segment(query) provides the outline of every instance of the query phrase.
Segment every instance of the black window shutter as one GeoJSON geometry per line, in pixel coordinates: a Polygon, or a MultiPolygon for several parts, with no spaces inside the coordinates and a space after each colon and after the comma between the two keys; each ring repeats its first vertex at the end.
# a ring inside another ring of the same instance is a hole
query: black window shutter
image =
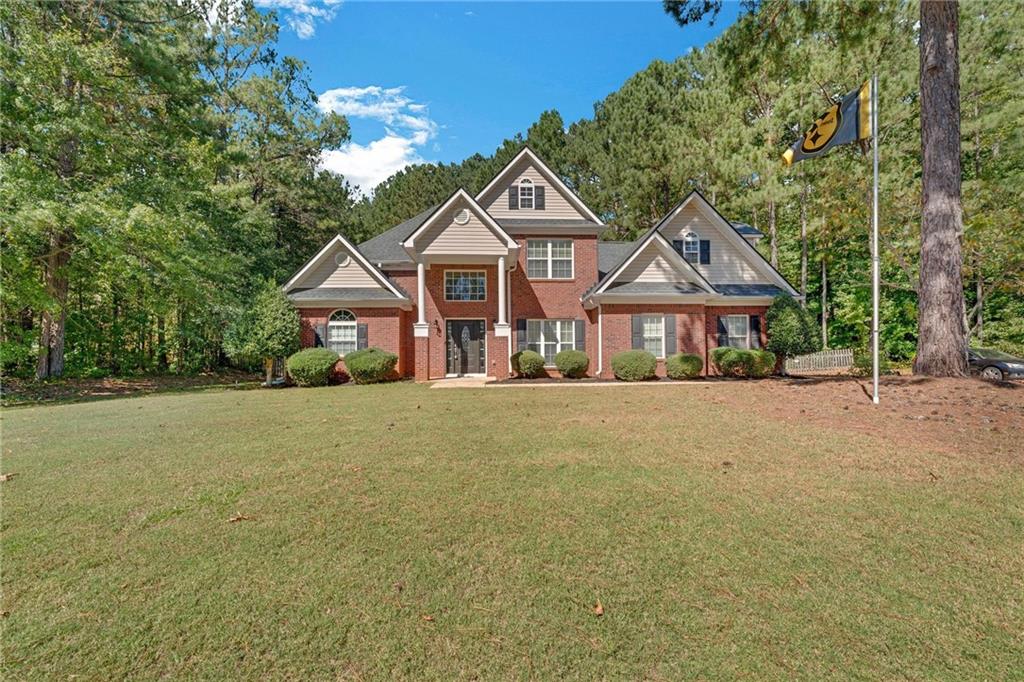
{"type": "Polygon", "coordinates": [[[516,320],[516,330],[517,352],[521,352],[527,349],[527,320],[524,318],[520,318],[516,320]]]}
{"type": "Polygon", "coordinates": [[[665,349],[665,354],[666,358],[675,354],[677,349],[676,317],[674,314],[664,315],[665,349]]]}
{"type": "Polygon", "coordinates": [[[699,240],[699,264],[710,264],[710,240],[699,240]]]}
{"type": "Polygon", "coordinates": [[[326,324],[319,324],[314,327],[314,347],[325,347],[326,331],[326,324]]]}
{"type": "Polygon", "coordinates": [[[365,323],[359,323],[357,326],[357,349],[360,350],[368,347],[368,325],[365,323]]]}
{"type": "Polygon", "coordinates": [[[535,186],[534,191],[534,206],[535,210],[545,210],[545,188],[542,186],[535,186]]]}
{"type": "Polygon", "coordinates": [[[724,316],[717,316],[717,326],[718,346],[723,347],[729,345],[727,328],[726,324],[726,320],[724,316]]]}
{"type": "Polygon", "coordinates": [[[582,319],[574,319],[574,349],[580,351],[585,351],[585,333],[586,321],[582,319]]]}
{"type": "Polygon", "coordinates": [[[636,349],[643,349],[643,331],[642,316],[638,315],[632,315],[632,321],[631,348],[636,349]]]}
{"type": "Polygon", "coordinates": [[[511,185],[508,192],[509,206],[509,210],[519,210],[519,204],[518,185],[511,185]]]}
{"type": "Polygon", "coordinates": [[[757,349],[761,347],[761,317],[756,315],[751,315],[749,319],[750,347],[753,349],[757,349]]]}
{"type": "Polygon", "coordinates": [[[680,256],[684,256],[684,240],[673,240],[672,243],[673,248],[675,249],[680,256]]]}

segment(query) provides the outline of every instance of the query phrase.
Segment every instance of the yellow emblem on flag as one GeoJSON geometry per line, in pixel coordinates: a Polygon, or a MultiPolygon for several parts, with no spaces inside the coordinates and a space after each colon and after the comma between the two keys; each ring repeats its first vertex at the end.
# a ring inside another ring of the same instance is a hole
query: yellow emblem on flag
{"type": "Polygon", "coordinates": [[[784,162],[789,164],[824,155],[833,147],[870,138],[870,86],[866,83],[859,88],[846,94],[840,102],[832,103],[823,115],[817,118],[810,129],[788,149],[783,154],[784,162]]]}
{"type": "Polygon", "coordinates": [[[835,135],[841,124],[842,116],[839,103],[832,105],[824,114],[817,119],[805,135],[800,149],[805,153],[814,153],[826,147],[835,135]]]}

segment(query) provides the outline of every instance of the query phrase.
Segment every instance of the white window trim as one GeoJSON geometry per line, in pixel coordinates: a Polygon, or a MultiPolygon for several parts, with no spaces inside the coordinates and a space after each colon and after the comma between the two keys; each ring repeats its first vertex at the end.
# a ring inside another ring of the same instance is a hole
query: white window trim
{"type": "Polygon", "coordinates": [[[527,278],[533,280],[545,280],[570,281],[575,279],[575,240],[571,239],[528,239],[526,245],[526,270],[527,278]],[[553,269],[552,243],[556,241],[564,242],[566,241],[570,243],[570,276],[566,277],[552,277],[553,269]],[[540,242],[546,244],[546,275],[542,277],[532,277],[529,275],[530,251],[530,242],[540,242]]]}
{"type": "MultiPolygon", "coordinates": [[[[544,323],[556,323],[556,339],[552,342],[556,344],[556,355],[563,350],[570,350],[575,349],[575,320],[567,318],[544,319],[540,318],[527,319],[526,326],[526,348],[531,350],[530,346],[539,346],[538,353],[543,357],[543,348],[546,343],[553,343],[545,338],[544,331],[544,323]],[[530,330],[531,322],[538,326],[540,336],[536,343],[530,343],[530,330]],[[563,324],[567,325],[569,330],[569,340],[563,340],[561,332],[563,324]]],[[[556,367],[553,361],[549,364],[545,361],[545,367],[556,367]]]]}
{"type": "Polygon", "coordinates": [[[641,337],[642,343],[646,344],[647,338],[646,334],[643,333],[644,320],[649,319],[656,319],[660,320],[661,327],[660,346],[660,351],[654,355],[658,359],[665,359],[665,349],[666,345],[665,341],[666,331],[665,316],[656,314],[641,314],[641,337]]]}
{"type": "MultiPolygon", "coordinates": [[[[330,350],[333,350],[330,345],[330,330],[332,326],[338,327],[351,328],[354,330],[354,346],[352,351],[358,350],[358,317],[351,310],[344,308],[340,308],[332,311],[328,316],[327,321],[326,334],[327,338],[323,339],[324,347],[330,350]],[[336,321],[332,320],[334,315],[342,312],[347,313],[352,316],[352,320],[340,321],[336,321]]],[[[344,358],[345,354],[337,351],[340,358],[344,358]]]]}
{"type": "Polygon", "coordinates": [[[533,210],[535,207],[535,191],[533,182],[528,178],[524,178],[520,180],[518,194],[519,210],[533,210]],[[524,199],[528,198],[529,202],[529,205],[524,205],[524,199]],[[529,196],[527,197],[524,192],[525,189],[529,189],[529,196]]]}
{"type": "Polygon", "coordinates": [[[479,303],[488,301],[487,280],[487,273],[483,270],[472,270],[460,269],[458,270],[445,270],[442,284],[443,288],[444,299],[446,302],[459,303],[479,303]],[[452,299],[448,297],[448,289],[447,282],[449,273],[456,274],[480,274],[483,279],[483,291],[484,297],[481,299],[472,299],[468,300],[458,299],[452,299]]]}
{"type": "Polygon", "coordinates": [[[683,259],[692,264],[699,264],[700,260],[700,237],[698,233],[690,231],[683,236],[683,259]],[[687,254],[691,252],[691,244],[692,246],[692,254],[693,260],[687,259],[687,254]]]}
{"type": "Polygon", "coordinates": [[[751,327],[750,322],[750,315],[738,314],[733,314],[731,315],[726,315],[726,335],[728,347],[739,348],[749,350],[751,346],[750,339],[750,331],[751,327]],[[735,337],[730,333],[730,327],[729,320],[734,318],[744,320],[745,330],[745,334],[742,338],[745,338],[745,346],[732,346],[732,338],[741,338],[737,336],[735,337]]]}

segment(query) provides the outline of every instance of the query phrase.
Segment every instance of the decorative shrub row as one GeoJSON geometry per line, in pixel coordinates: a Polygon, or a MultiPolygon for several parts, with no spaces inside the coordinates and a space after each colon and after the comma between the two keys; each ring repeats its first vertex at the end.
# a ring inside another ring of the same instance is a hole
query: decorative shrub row
{"type": "Polygon", "coordinates": [[[287,370],[293,381],[299,386],[323,386],[327,384],[330,377],[339,358],[338,354],[326,348],[310,348],[298,351],[287,359],[287,370]]]}
{"type": "Polygon", "coordinates": [[[703,367],[703,359],[698,355],[680,352],[670,357],[666,361],[666,373],[669,378],[678,380],[687,379],[691,379],[699,376],[703,367]]]}
{"type": "Polygon", "coordinates": [[[525,378],[536,378],[544,375],[544,360],[543,356],[536,352],[531,350],[523,350],[512,355],[512,369],[518,375],[525,378]]]}
{"type": "Polygon", "coordinates": [[[611,357],[611,364],[614,375],[617,379],[625,381],[644,381],[654,379],[656,375],[657,360],[653,354],[643,350],[635,349],[617,353],[611,357]]]}
{"type": "Polygon", "coordinates": [[[770,375],[774,370],[776,363],[776,357],[773,353],[763,350],[747,350],[728,347],[720,347],[711,351],[711,362],[722,376],[733,377],[760,378],[770,375]]]}
{"type": "Polygon", "coordinates": [[[346,354],[344,359],[347,372],[354,382],[358,384],[367,384],[378,383],[394,379],[398,356],[380,349],[371,347],[346,354]]]}

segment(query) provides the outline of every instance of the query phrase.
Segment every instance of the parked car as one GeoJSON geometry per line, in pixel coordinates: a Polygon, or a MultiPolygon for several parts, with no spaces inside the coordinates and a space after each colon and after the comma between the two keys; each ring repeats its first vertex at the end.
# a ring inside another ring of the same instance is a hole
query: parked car
{"type": "Polygon", "coordinates": [[[971,348],[968,352],[968,359],[971,372],[977,372],[983,378],[990,380],[1005,380],[1013,378],[1024,378],[1024,359],[993,349],[977,348],[971,348]]]}

